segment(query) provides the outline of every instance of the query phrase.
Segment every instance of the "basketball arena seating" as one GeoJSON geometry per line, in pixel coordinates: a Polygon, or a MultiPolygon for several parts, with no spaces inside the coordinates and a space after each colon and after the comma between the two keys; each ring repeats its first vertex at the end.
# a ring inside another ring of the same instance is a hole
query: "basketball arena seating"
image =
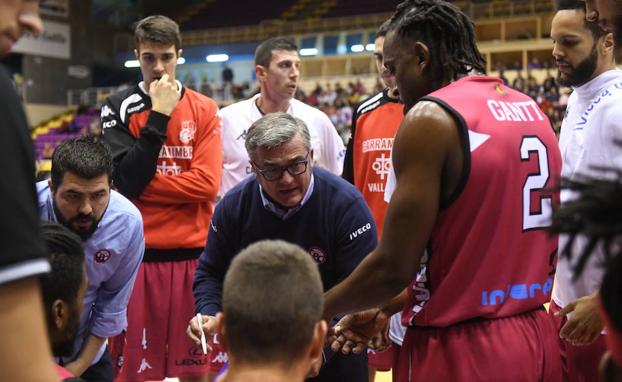
{"type": "Polygon", "coordinates": [[[97,114],[91,113],[76,115],[75,111],[68,111],[67,113],[53,118],[35,127],[32,134],[36,160],[39,161],[50,158],[46,158],[60,142],[66,139],[73,138],[79,136],[84,132],[88,131],[90,125],[94,122],[100,120],[97,114]]]}

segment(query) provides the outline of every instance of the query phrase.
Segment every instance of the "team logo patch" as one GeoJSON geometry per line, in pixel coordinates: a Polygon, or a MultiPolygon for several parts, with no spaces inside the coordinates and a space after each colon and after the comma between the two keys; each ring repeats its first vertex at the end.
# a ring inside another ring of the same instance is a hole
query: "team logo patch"
{"type": "Polygon", "coordinates": [[[179,137],[181,142],[185,144],[191,143],[189,142],[194,139],[194,137],[196,130],[196,125],[194,121],[192,120],[186,120],[188,121],[183,121],[181,124],[181,129],[179,137]]]}
{"type": "Polygon", "coordinates": [[[326,262],[327,258],[326,254],[324,252],[321,248],[317,247],[312,247],[309,249],[309,253],[315,262],[319,265],[320,265],[326,262]]]}
{"type": "Polygon", "coordinates": [[[110,259],[111,255],[110,251],[106,249],[101,249],[103,250],[99,250],[95,253],[94,258],[97,263],[104,263],[110,259]]]}

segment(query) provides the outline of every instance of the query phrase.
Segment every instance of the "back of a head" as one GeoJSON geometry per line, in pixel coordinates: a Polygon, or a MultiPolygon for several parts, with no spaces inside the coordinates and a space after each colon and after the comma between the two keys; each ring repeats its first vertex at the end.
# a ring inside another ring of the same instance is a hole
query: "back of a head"
{"type": "Polygon", "coordinates": [[[161,15],[153,15],[140,20],[136,25],[134,32],[135,48],[138,49],[141,43],[148,43],[166,46],[175,45],[175,51],[181,50],[181,36],[178,24],[168,17],[161,15]]]}
{"type": "Polygon", "coordinates": [[[281,241],[266,240],[251,245],[234,258],[224,281],[223,304],[226,338],[230,353],[237,359],[248,364],[288,364],[300,358],[311,342],[315,326],[321,319],[323,308],[323,289],[319,272],[310,255],[298,246],[281,241]]]}
{"type": "Polygon", "coordinates": [[[51,266],[51,271],[41,277],[41,286],[44,302],[46,312],[48,312],[53,302],[57,300],[63,300],[69,304],[74,305],[81,302],[77,301],[78,296],[78,292],[85,276],[84,260],[84,251],[80,237],[61,224],[50,222],[41,222],[41,235],[47,247],[48,260],[51,266]]]}
{"type": "Polygon", "coordinates": [[[391,19],[389,19],[382,23],[381,25],[376,32],[375,38],[383,37],[387,37],[386,36],[391,29],[391,19]]]}
{"type": "Polygon", "coordinates": [[[298,51],[298,47],[293,39],[281,36],[277,36],[264,41],[256,48],[255,53],[255,65],[260,65],[267,68],[270,64],[272,57],[272,52],[276,50],[293,51],[298,51]]]}
{"type": "Polygon", "coordinates": [[[62,182],[63,177],[66,172],[71,172],[77,176],[84,179],[93,179],[102,175],[107,174],[110,182],[112,181],[113,164],[111,151],[108,145],[104,142],[91,135],[65,140],[56,148],[52,157],[51,179],[54,186],[59,186],[62,182]]]}
{"type": "Polygon", "coordinates": [[[399,4],[394,14],[390,20],[390,30],[394,30],[400,38],[404,38],[422,42],[426,44],[430,52],[435,79],[440,80],[452,80],[471,71],[485,73],[485,60],[477,48],[473,21],[467,15],[454,5],[442,0],[406,0],[399,4]]]}

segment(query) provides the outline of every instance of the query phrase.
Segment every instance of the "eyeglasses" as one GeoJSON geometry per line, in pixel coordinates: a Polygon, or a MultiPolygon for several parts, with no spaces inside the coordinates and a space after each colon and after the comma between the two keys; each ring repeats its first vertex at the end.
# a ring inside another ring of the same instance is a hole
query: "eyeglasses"
{"type": "Polygon", "coordinates": [[[286,170],[291,176],[295,176],[304,173],[307,169],[309,158],[309,154],[308,152],[304,160],[298,161],[290,164],[286,166],[271,166],[267,168],[263,169],[259,168],[256,163],[251,161],[254,167],[256,172],[260,174],[268,181],[275,181],[280,180],[286,170]]]}

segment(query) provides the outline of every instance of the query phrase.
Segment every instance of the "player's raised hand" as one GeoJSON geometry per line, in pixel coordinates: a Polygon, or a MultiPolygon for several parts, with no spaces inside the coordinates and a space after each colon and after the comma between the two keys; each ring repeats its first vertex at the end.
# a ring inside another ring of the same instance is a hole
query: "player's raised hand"
{"type": "Polygon", "coordinates": [[[377,335],[388,325],[389,317],[385,312],[379,309],[371,309],[365,311],[347,315],[342,318],[330,331],[328,337],[328,341],[333,351],[338,351],[341,349],[342,353],[347,354],[351,352],[357,354],[362,352],[375,335],[377,335]]]}
{"type": "Polygon", "coordinates": [[[180,94],[178,91],[176,83],[170,83],[168,74],[164,74],[160,79],[156,79],[152,81],[149,87],[149,93],[152,103],[152,110],[170,116],[170,115],[180,99],[180,94]]]}

